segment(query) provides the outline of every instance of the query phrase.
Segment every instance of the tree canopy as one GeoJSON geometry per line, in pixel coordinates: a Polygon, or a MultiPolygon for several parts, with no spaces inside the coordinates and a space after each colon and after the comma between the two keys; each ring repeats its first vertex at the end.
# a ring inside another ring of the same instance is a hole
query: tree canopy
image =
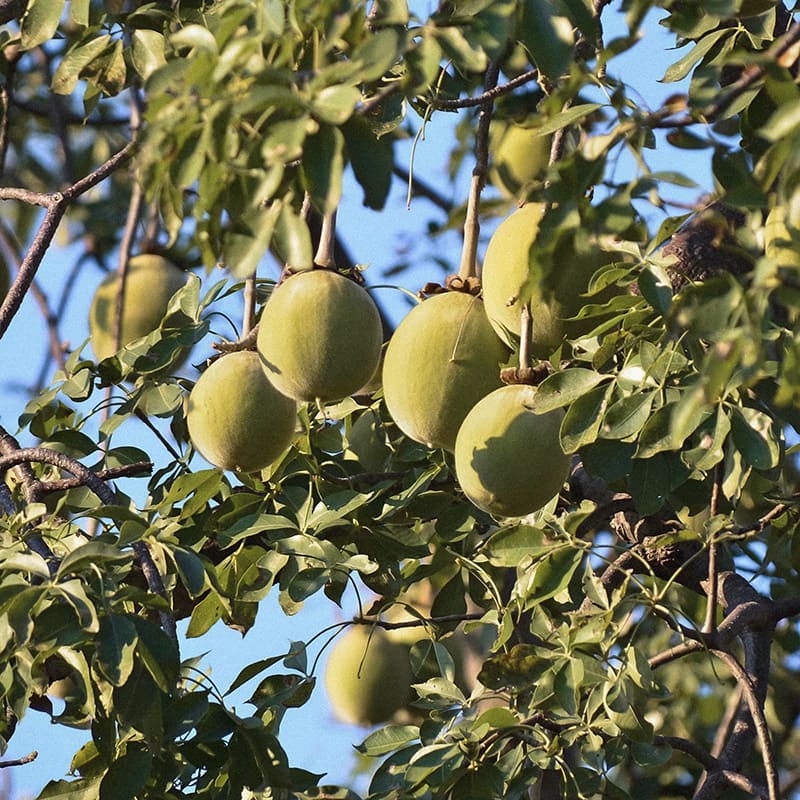
{"type": "Polygon", "coordinates": [[[0,254],[10,283],[0,306],[0,337],[19,322],[20,304],[38,300],[51,350],[40,383],[17,408],[18,428],[0,427],[0,742],[5,751],[28,714],[87,731],[69,775],[46,785],[40,798],[114,799],[356,798],[288,757],[281,743],[281,722],[324,688],[319,655],[358,629],[364,669],[384,638],[397,637],[382,680],[413,683],[399,712],[377,703],[352,715],[371,726],[357,747],[371,775],[365,797],[395,799],[800,797],[800,554],[797,451],[800,427],[800,25],[793,5],[763,0],[450,0],[424,12],[402,0],[152,0],[0,0],[0,254]],[[431,316],[436,336],[407,335],[414,357],[398,358],[389,315],[364,334],[363,293],[385,303],[351,245],[369,233],[335,224],[345,185],[397,232],[404,222],[385,210],[390,188],[405,185],[435,261],[425,286],[412,285],[401,253],[380,272],[431,316]],[[269,594],[292,616],[317,594],[338,605],[349,588],[358,594],[358,616],[245,666],[230,687],[217,687],[180,652],[179,628],[192,639],[222,624],[247,634],[269,594]],[[285,440],[261,420],[247,369],[276,381],[295,359],[310,372],[335,363],[338,380],[370,335],[386,354],[386,373],[331,392],[311,388],[281,406],[289,422],[285,440]],[[674,38],[676,50],[662,81],[681,85],[658,108],[647,107],[620,65],[655,18],[674,38]],[[336,334],[321,293],[266,338],[266,308],[312,269],[340,271],[359,289],[356,301],[325,288],[348,313],[336,334]],[[452,119],[448,176],[471,175],[462,198],[401,159],[442,115],[452,119]],[[94,265],[107,275],[93,305],[91,339],[63,343],[63,329],[80,275],[94,265]],[[517,387],[512,410],[496,401],[478,419],[510,418],[510,436],[481,432],[463,445],[461,419],[497,386],[517,387]],[[194,386],[240,364],[205,394],[217,401],[209,431],[237,452],[219,457],[192,428],[194,386]],[[458,371],[482,358],[494,366],[475,398],[458,371]],[[683,165],[702,160],[714,178],[704,193],[683,165]],[[130,297],[137,312],[164,300],[142,329],[125,308],[130,297]],[[70,269],[61,297],[47,296],[54,269],[70,269]],[[75,264],[44,261],[67,243],[75,264]],[[233,708],[227,695],[246,686],[247,706],[233,708]],[[279,454],[263,466],[257,457],[274,444],[279,454]],[[440,243],[460,233],[458,253],[440,243]]]}

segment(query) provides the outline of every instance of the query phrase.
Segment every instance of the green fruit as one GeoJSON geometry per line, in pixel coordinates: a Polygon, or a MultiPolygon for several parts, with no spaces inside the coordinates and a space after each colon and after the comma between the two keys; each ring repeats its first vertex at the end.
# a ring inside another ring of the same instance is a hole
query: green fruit
{"type": "Polygon", "coordinates": [[[382,342],[382,325],[377,307],[365,289],[341,274],[329,270],[317,269],[295,274],[276,289],[265,306],[260,322],[257,344],[263,366],[273,383],[282,393],[299,401],[336,401],[359,391],[373,376],[379,364],[382,342]]]}
{"type": "Polygon", "coordinates": [[[258,354],[250,351],[239,351],[224,356],[213,362],[200,377],[188,397],[186,418],[189,435],[194,446],[210,463],[220,468],[242,472],[251,472],[263,469],[277,459],[289,445],[294,434],[296,419],[296,402],[282,395],[271,383],[261,367],[258,354]]]}
{"type": "Polygon", "coordinates": [[[501,517],[523,516],[542,508],[558,493],[569,474],[571,458],[562,451],[559,440],[559,428],[564,415],[560,409],[539,415],[531,410],[536,388],[524,385],[509,385],[496,390],[478,402],[465,419],[458,433],[455,450],[456,475],[463,491],[475,505],[491,514],[501,517]]]}
{"type": "MultiPolygon", "coordinates": [[[[121,347],[156,330],[162,322],[172,295],[185,285],[188,275],[163,257],[151,254],[143,254],[131,258],[128,264],[123,305],[120,343],[121,347]]],[[[116,353],[114,334],[117,282],[117,274],[110,274],[102,281],[95,294],[89,311],[89,326],[93,350],[98,362],[116,353]]]]}
{"type": "Polygon", "coordinates": [[[391,449],[387,443],[385,429],[379,413],[374,409],[368,408],[356,419],[351,428],[348,438],[348,449],[357,459],[366,471],[377,473],[381,472],[391,454],[391,449]]]}
{"type": "Polygon", "coordinates": [[[390,414],[398,426],[407,436],[430,447],[453,449],[458,428],[470,408],[481,398],[502,384],[499,377],[500,366],[508,359],[508,351],[492,330],[480,299],[462,292],[446,292],[432,296],[415,307],[403,320],[394,333],[387,348],[383,372],[384,398],[390,414]]]}
{"type": "Polygon", "coordinates": [[[510,199],[515,199],[536,180],[542,178],[548,166],[550,157],[551,137],[538,135],[536,128],[528,128],[520,125],[498,121],[492,124],[490,139],[491,162],[488,176],[491,183],[510,199]]]}
{"type": "Polygon", "coordinates": [[[372,725],[387,721],[397,711],[409,702],[411,695],[410,685],[412,680],[408,649],[390,640],[382,629],[358,625],[351,628],[340,637],[331,650],[325,672],[325,685],[334,714],[340,720],[351,724],[372,725]]]}
{"type": "Polygon", "coordinates": [[[584,324],[564,322],[579,311],[584,301],[580,294],[585,291],[594,272],[603,264],[612,261],[615,255],[596,247],[591,252],[579,254],[570,246],[572,239],[557,247],[554,257],[557,263],[555,270],[548,276],[548,292],[537,279],[537,264],[530,261],[530,251],[537,234],[544,207],[537,203],[528,203],[515,211],[500,224],[490,239],[483,262],[482,277],[483,297],[488,318],[500,338],[512,348],[519,344],[522,306],[522,292],[529,294],[532,317],[531,353],[537,358],[547,358],[560,346],[566,334],[578,335],[590,329],[584,324]]]}

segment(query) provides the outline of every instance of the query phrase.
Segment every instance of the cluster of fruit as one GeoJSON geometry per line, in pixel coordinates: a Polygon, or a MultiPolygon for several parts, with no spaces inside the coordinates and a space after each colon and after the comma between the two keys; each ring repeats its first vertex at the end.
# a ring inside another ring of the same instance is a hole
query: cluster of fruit
{"type": "MultiPolygon", "coordinates": [[[[531,202],[512,213],[492,235],[484,260],[482,297],[463,291],[444,291],[421,302],[402,321],[388,343],[381,374],[386,409],[403,433],[416,441],[454,453],[456,474],[463,491],[477,506],[496,516],[522,516],[541,508],[557,494],[568,474],[570,461],[559,446],[560,410],[537,415],[532,409],[535,386],[501,384],[500,371],[518,345],[523,294],[529,298],[535,320],[529,348],[538,357],[548,356],[564,337],[564,319],[576,313],[581,290],[598,264],[592,263],[579,275],[573,272],[545,299],[535,285],[529,288],[529,248],[536,234],[543,207],[531,202]]],[[[244,473],[260,470],[274,462],[290,444],[296,427],[296,403],[330,403],[359,392],[379,371],[382,348],[382,327],[379,312],[368,292],[354,281],[332,270],[315,269],[293,275],[275,288],[261,315],[256,351],[244,350],[216,358],[198,379],[186,403],[187,428],[194,446],[212,465],[244,473]]],[[[185,282],[185,273],[159,256],[141,255],[130,260],[120,340],[125,343],[150,332],[160,323],[172,294],[185,282]]],[[[94,351],[99,360],[114,353],[115,281],[112,275],[101,285],[91,306],[90,327],[94,351]]]]}

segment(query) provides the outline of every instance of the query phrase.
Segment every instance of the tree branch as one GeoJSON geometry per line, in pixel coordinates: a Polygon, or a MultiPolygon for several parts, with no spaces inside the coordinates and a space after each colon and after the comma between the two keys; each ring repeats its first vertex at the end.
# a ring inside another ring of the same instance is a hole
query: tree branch
{"type": "Polygon", "coordinates": [[[22,261],[17,275],[8,293],[0,306],[0,339],[5,334],[12,320],[18,311],[48,248],[69,205],[77,198],[101,182],[131,158],[137,143],[133,140],[94,171],[61,192],[45,194],[12,188],[0,188],[0,200],[16,200],[45,207],[47,211],[30,247],[22,261]]]}

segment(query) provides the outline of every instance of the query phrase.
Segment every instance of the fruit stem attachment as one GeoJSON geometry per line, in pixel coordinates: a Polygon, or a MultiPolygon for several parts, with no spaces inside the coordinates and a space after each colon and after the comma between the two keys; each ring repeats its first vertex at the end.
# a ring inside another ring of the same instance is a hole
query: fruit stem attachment
{"type": "Polygon", "coordinates": [[[524,370],[532,366],[531,349],[531,345],[533,329],[533,320],[530,307],[530,302],[523,304],[521,313],[520,328],[520,340],[519,357],[518,361],[520,370],[524,370]]]}
{"type": "Polygon", "coordinates": [[[314,258],[314,264],[325,268],[332,269],[336,269],[335,250],[336,218],[336,210],[323,214],[319,243],[314,258]]]}
{"type": "Polygon", "coordinates": [[[245,280],[244,291],[244,302],[243,321],[242,338],[246,338],[252,330],[255,324],[256,298],[256,275],[254,274],[245,280]]]}
{"type": "MultiPolygon", "coordinates": [[[[476,163],[473,169],[464,224],[464,238],[458,276],[464,281],[478,277],[477,260],[477,251],[480,228],[479,219],[479,203],[481,193],[485,185],[488,166],[488,149],[489,127],[491,121],[494,99],[490,94],[480,105],[475,150],[476,163]]],[[[499,74],[499,64],[493,61],[487,69],[484,85],[486,93],[497,85],[499,74]]]]}

